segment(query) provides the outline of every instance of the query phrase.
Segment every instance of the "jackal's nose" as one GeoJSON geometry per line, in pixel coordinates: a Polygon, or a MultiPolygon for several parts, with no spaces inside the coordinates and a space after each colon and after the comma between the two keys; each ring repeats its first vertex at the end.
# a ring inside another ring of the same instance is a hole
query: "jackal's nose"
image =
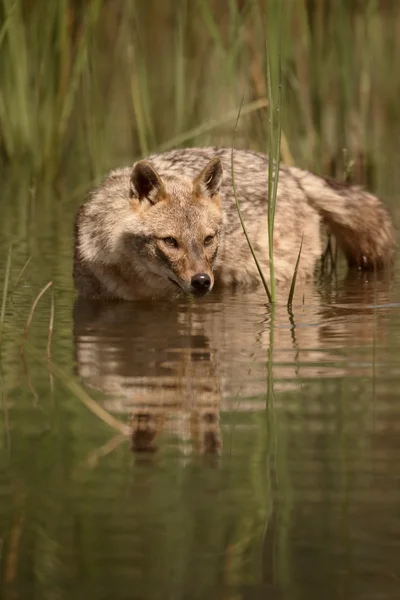
{"type": "Polygon", "coordinates": [[[209,275],[204,273],[198,273],[193,276],[191,280],[191,284],[193,292],[198,295],[202,295],[208,292],[210,288],[211,284],[211,279],[209,275]]]}

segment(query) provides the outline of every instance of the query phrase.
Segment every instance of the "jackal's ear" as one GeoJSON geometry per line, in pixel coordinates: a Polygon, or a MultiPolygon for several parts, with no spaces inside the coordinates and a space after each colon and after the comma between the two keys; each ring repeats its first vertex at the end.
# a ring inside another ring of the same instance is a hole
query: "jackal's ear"
{"type": "Polygon", "coordinates": [[[136,163],[133,168],[130,179],[130,198],[136,198],[140,201],[147,200],[152,204],[155,204],[159,199],[161,193],[165,192],[164,185],[157,171],[149,161],[143,160],[136,163]]]}
{"type": "Polygon", "coordinates": [[[221,161],[219,157],[214,157],[205,167],[195,179],[194,182],[195,188],[203,195],[211,197],[217,194],[220,188],[223,176],[223,171],[221,161]]]}

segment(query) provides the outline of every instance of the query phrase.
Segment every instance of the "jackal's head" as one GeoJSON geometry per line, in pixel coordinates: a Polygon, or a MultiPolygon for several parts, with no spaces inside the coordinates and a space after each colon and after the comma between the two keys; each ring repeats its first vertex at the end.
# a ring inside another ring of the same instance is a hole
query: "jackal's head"
{"type": "Polygon", "coordinates": [[[209,292],[214,284],[213,267],[217,254],[222,219],[221,200],[218,192],[222,181],[222,164],[218,157],[212,159],[198,175],[193,179],[174,174],[160,175],[152,164],[146,160],[137,162],[133,168],[130,181],[130,196],[131,208],[134,213],[134,227],[129,242],[131,249],[135,251],[135,260],[144,279],[148,276],[161,278],[159,283],[167,292],[170,286],[172,293],[177,287],[185,292],[200,296],[209,292]]]}

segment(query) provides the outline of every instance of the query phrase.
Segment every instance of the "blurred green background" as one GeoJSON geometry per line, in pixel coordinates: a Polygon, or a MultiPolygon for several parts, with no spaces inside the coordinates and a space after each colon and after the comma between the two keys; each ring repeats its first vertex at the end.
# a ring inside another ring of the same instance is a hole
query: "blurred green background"
{"type": "Polygon", "coordinates": [[[398,101],[400,90],[397,59],[400,49],[400,7],[397,0],[171,0],[92,0],[88,1],[0,0],[0,59],[1,81],[0,110],[0,149],[2,169],[54,181],[67,173],[78,186],[103,174],[107,169],[153,151],[181,144],[231,144],[234,123],[242,97],[245,103],[238,144],[263,150],[267,149],[266,84],[265,46],[267,38],[275,77],[280,54],[284,95],[282,118],[283,133],[282,159],[325,172],[342,173],[345,162],[354,161],[357,178],[374,177],[383,150],[390,155],[394,132],[399,130],[398,101]]]}

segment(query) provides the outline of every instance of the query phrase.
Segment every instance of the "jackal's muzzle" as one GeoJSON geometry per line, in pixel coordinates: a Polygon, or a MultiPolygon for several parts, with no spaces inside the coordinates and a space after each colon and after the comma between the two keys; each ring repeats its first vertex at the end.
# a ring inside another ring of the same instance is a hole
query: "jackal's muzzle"
{"type": "Polygon", "coordinates": [[[204,273],[198,273],[193,276],[191,280],[191,293],[197,296],[202,296],[206,294],[211,290],[212,286],[212,282],[211,278],[208,274],[204,273]]]}

